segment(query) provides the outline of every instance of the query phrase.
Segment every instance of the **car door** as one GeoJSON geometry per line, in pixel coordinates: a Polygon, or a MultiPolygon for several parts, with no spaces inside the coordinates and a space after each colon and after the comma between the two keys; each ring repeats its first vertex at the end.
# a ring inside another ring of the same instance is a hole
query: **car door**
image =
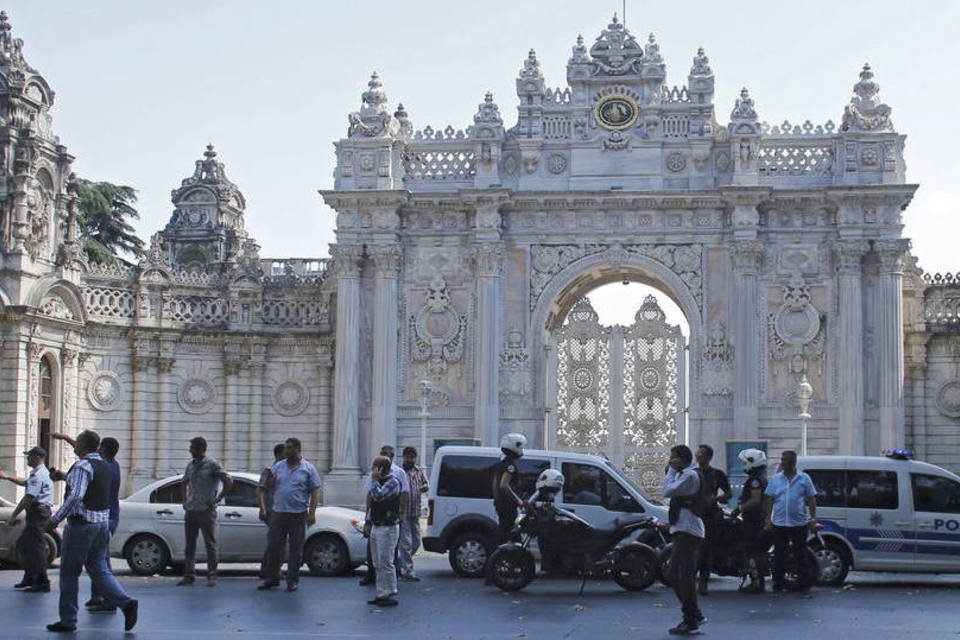
{"type": "Polygon", "coordinates": [[[218,507],[219,535],[219,546],[221,558],[237,561],[248,560],[260,560],[266,547],[267,535],[267,527],[259,518],[259,509],[256,496],[257,484],[249,480],[235,477],[231,489],[224,497],[223,502],[218,507]]]}
{"type": "Polygon", "coordinates": [[[626,487],[621,484],[619,480],[597,465],[586,463],[562,462],[561,471],[564,477],[564,487],[559,503],[565,508],[572,511],[595,527],[605,529],[613,528],[626,514],[642,512],[641,508],[626,487]]]}
{"type": "Polygon", "coordinates": [[[914,557],[916,569],[922,571],[960,571],[960,483],[950,478],[933,474],[911,473],[910,479],[914,513],[915,553],[914,557]]]}
{"type": "Polygon", "coordinates": [[[856,568],[864,570],[909,570],[913,564],[913,526],[910,501],[906,496],[906,478],[901,478],[898,471],[889,469],[852,468],[848,465],[845,484],[847,523],[847,538],[856,551],[856,568]]]}
{"type": "MultiPolygon", "coordinates": [[[[173,559],[182,559],[184,555],[185,542],[184,523],[184,509],[182,503],[182,479],[178,478],[153,490],[150,496],[150,517],[153,522],[153,528],[168,544],[173,559]]],[[[199,544],[197,558],[205,557],[204,545],[199,544]]]]}

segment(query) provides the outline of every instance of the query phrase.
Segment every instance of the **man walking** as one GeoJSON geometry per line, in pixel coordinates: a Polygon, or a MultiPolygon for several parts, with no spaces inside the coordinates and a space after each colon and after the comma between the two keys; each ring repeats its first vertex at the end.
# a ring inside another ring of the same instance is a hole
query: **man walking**
{"type": "Polygon", "coordinates": [[[379,606],[395,606],[399,603],[394,597],[397,592],[397,578],[394,560],[399,534],[398,525],[401,515],[401,486],[396,474],[391,472],[392,461],[384,456],[379,456],[373,462],[370,476],[371,484],[368,494],[368,514],[369,522],[364,524],[369,533],[370,546],[376,573],[377,596],[367,603],[379,606]]]}
{"type": "Polygon", "coordinates": [[[700,479],[694,467],[692,451],[685,444],[672,447],[663,486],[663,496],[670,498],[669,511],[670,531],[673,543],[673,549],[668,570],[668,574],[676,595],[681,604],[683,619],[676,627],[669,629],[670,635],[692,635],[699,632],[699,628],[706,620],[697,605],[696,576],[698,561],[698,551],[704,537],[704,524],[692,509],[700,490],[700,479]]]}
{"type": "Polygon", "coordinates": [[[805,473],[797,469],[797,455],[795,451],[787,450],[782,452],[780,471],[772,477],[766,488],[765,495],[769,497],[766,505],[764,523],[766,529],[773,531],[774,559],[772,570],[773,592],[780,592],[784,589],[785,559],[788,548],[798,549],[804,545],[808,528],[812,529],[816,527],[816,490],[810,477],[805,473]]]}
{"type": "Polygon", "coordinates": [[[403,449],[402,458],[402,467],[408,481],[409,489],[409,499],[407,508],[401,512],[400,525],[399,560],[399,574],[402,581],[420,582],[420,578],[415,574],[413,558],[419,548],[421,540],[420,521],[421,495],[428,490],[428,484],[422,468],[417,465],[417,451],[414,447],[408,446],[403,449]]]}
{"type": "Polygon", "coordinates": [[[708,595],[708,583],[713,561],[713,548],[723,520],[723,512],[719,504],[728,502],[731,497],[731,488],[726,474],[721,470],[710,466],[714,453],[713,447],[702,443],[698,448],[696,453],[697,469],[704,484],[700,494],[706,498],[705,510],[701,516],[705,529],[705,538],[700,550],[699,563],[698,591],[699,595],[708,595]]]}
{"type": "Polygon", "coordinates": [[[67,524],[64,531],[60,563],[60,582],[59,621],[47,625],[47,630],[57,632],[72,632],[76,630],[78,603],[77,599],[80,574],[85,567],[98,592],[109,606],[120,607],[124,616],[126,632],[134,628],[138,617],[138,601],[128,596],[111,572],[105,560],[110,538],[109,527],[110,488],[112,476],[109,468],[97,452],[100,445],[99,434],[86,430],[77,435],[73,450],[80,460],[71,467],[66,476],[67,486],[65,501],[48,523],[53,528],[66,518],[67,524]]]}
{"type": "MultiPolygon", "coordinates": [[[[259,519],[266,524],[269,525],[273,510],[273,484],[269,481],[272,477],[272,465],[284,459],[285,444],[279,443],[273,447],[273,463],[262,470],[259,480],[256,493],[259,509],[259,519]]],[[[266,548],[262,558],[259,576],[262,579],[266,578],[266,570],[268,559],[268,548],[266,548]]]]}
{"type": "Polygon", "coordinates": [[[288,438],[284,444],[285,459],[275,463],[272,467],[268,486],[273,492],[273,513],[270,519],[268,533],[268,560],[265,580],[258,586],[258,590],[269,590],[279,585],[280,567],[284,548],[289,542],[289,558],[287,563],[286,590],[291,593],[298,589],[300,568],[306,527],[314,524],[319,499],[320,477],[314,465],[301,457],[301,442],[296,438],[288,438]]]}
{"type": "Polygon", "coordinates": [[[19,513],[26,511],[24,528],[16,543],[16,549],[23,561],[24,575],[21,581],[13,587],[28,592],[50,592],[50,585],[46,569],[49,550],[46,540],[46,527],[50,518],[53,501],[53,482],[45,464],[46,450],[38,445],[23,453],[27,456],[27,463],[31,470],[26,478],[12,477],[0,471],[0,479],[5,479],[26,488],[24,496],[19,502],[7,522],[8,527],[15,526],[19,513]]]}
{"type": "Polygon", "coordinates": [[[232,480],[217,460],[206,456],[207,442],[202,436],[191,439],[189,449],[192,459],[186,467],[182,482],[184,517],[185,545],[185,573],[177,586],[189,586],[194,584],[196,576],[195,565],[198,532],[202,532],[206,553],[207,575],[207,587],[216,586],[218,562],[217,552],[216,527],[217,516],[216,505],[232,486],[232,480]]]}

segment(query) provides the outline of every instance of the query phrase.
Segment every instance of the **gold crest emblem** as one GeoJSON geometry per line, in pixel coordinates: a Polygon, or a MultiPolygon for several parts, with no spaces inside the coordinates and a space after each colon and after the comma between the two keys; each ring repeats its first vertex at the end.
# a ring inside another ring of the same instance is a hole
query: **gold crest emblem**
{"type": "Polygon", "coordinates": [[[634,124],[638,117],[638,107],[631,97],[620,95],[613,95],[602,98],[596,105],[594,109],[595,119],[601,127],[611,130],[625,130],[634,124]]]}

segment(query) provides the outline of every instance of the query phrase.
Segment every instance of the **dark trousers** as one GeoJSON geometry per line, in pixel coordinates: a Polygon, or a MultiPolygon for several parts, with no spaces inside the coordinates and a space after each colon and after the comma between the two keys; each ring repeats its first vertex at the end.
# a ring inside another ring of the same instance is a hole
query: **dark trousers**
{"type": "Polygon", "coordinates": [[[268,532],[268,561],[266,569],[266,580],[273,582],[279,582],[281,565],[285,546],[289,543],[289,551],[286,580],[288,584],[295,584],[299,582],[299,578],[306,527],[306,512],[297,513],[279,512],[275,511],[271,514],[268,532]]]}
{"type": "Polygon", "coordinates": [[[712,570],[713,562],[714,549],[719,534],[723,516],[721,511],[718,509],[705,514],[702,518],[705,529],[705,537],[701,545],[699,554],[698,567],[701,580],[707,581],[712,570]]]}
{"type": "Polygon", "coordinates": [[[514,539],[513,531],[517,518],[517,507],[514,503],[504,504],[495,503],[495,508],[498,518],[499,526],[500,544],[508,542],[514,539]]]}
{"type": "Polygon", "coordinates": [[[675,594],[680,602],[684,621],[689,624],[698,625],[698,621],[702,616],[697,602],[696,577],[698,562],[698,554],[703,539],[685,532],[677,532],[672,535],[673,549],[668,570],[670,578],[675,594]]]}
{"type": "Polygon", "coordinates": [[[774,587],[782,586],[784,582],[785,566],[786,555],[790,547],[797,549],[804,545],[806,539],[807,527],[803,526],[789,527],[773,526],[774,562],[773,560],[772,574],[774,587]]]}
{"type": "Polygon", "coordinates": [[[185,577],[194,577],[197,540],[198,533],[202,533],[206,551],[207,576],[216,576],[218,563],[217,552],[216,527],[217,514],[215,509],[200,511],[184,511],[185,519],[184,523],[185,531],[185,577]]]}
{"type": "Polygon", "coordinates": [[[746,538],[746,543],[750,557],[753,561],[756,575],[750,575],[751,578],[763,579],[768,574],[768,560],[769,538],[761,523],[750,520],[744,520],[743,533],[746,538]]]}
{"type": "Polygon", "coordinates": [[[45,535],[46,527],[51,511],[49,507],[43,506],[32,506],[27,509],[24,528],[16,543],[16,549],[22,562],[24,571],[24,582],[39,586],[44,586],[50,584],[46,573],[48,553],[48,547],[45,535]]]}

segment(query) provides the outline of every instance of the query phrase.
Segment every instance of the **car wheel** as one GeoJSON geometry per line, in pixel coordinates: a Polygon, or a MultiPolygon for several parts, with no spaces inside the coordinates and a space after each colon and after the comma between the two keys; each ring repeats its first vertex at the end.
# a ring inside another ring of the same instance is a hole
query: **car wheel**
{"type": "Polygon", "coordinates": [[[156,536],[148,534],[142,534],[134,537],[126,545],[124,556],[130,568],[135,574],[143,576],[154,575],[162,571],[169,564],[170,553],[165,543],[156,536]]]}
{"type": "Polygon", "coordinates": [[[828,540],[823,548],[813,550],[818,562],[819,568],[817,583],[826,586],[834,586],[842,584],[847,576],[850,569],[850,563],[848,553],[841,543],[833,540],[828,540]]]}
{"type": "Polygon", "coordinates": [[[458,576],[476,578],[483,576],[484,570],[491,551],[490,537],[479,531],[466,531],[456,535],[450,546],[448,557],[451,567],[458,576]]]}
{"type": "Polygon", "coordinates": [[[311,573],[318,576],[335,576],[344,574],[349,567],[350,561],[348,547],[338,536],[331,534],[321,534],[310,539],[305,548],[304,559],[311,573]]]}

